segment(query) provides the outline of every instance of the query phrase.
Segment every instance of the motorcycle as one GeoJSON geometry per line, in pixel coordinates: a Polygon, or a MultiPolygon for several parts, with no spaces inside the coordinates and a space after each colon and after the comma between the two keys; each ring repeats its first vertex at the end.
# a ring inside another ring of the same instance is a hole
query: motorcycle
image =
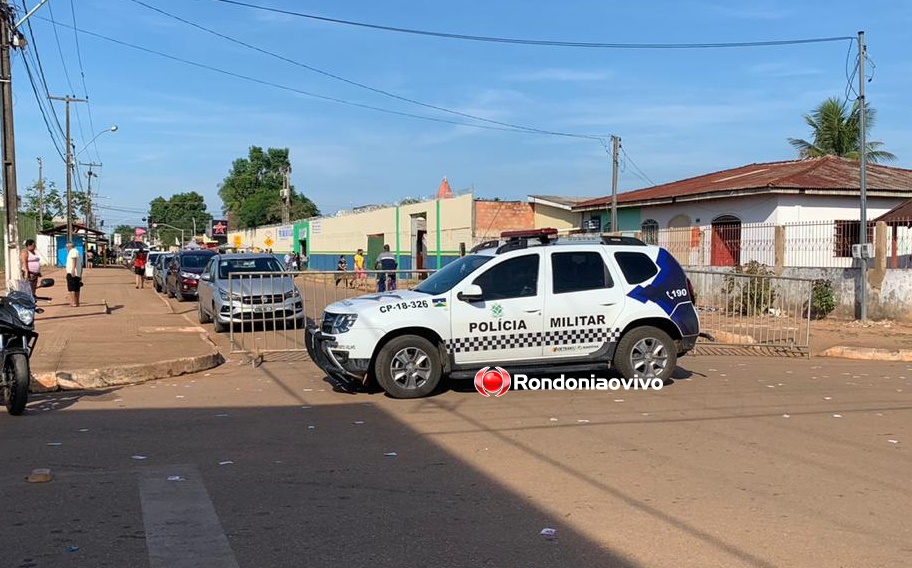
{"type": "MultiPolygon", "coordinates": [[[[37,299],[49,299],[34,296],[28,281],[18,281],[8,292],[6,296],[0,296],[0,370],[0,396],[10,415],[20,415],[24,412],[28,399],[31,374],[29,359],[37,341],[38,335],[34,330],[35,313],[44,313],[36,304],[37,299]]],[[[38,288],[54,286],[54,279],[46,278],[39,281],[38,288]]]]}

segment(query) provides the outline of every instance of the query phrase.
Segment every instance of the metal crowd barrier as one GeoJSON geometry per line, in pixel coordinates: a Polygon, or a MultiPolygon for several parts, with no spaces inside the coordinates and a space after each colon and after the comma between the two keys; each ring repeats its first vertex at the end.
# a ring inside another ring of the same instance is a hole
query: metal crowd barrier
{"type": "Polygon", "coordinates": [[[813,280],[778,276],[714,271],[686,270],[692,284],[701,330],[712,335],[716,341],[700,341],[698,345],[720,349],[737,347],[739,353],[771,354],[810,354],[810,326],[813,280]]]}
{"type": "Polygon", "coordinates": [[[319,325],[324,309],[334,302],[362,295],[413,287],[432,274],[433,270],[366,271],[361,279],[352,271],[323,271],[303,270],[280,273],[268,272],[232,273],[229,279],[229,296],[233,299],[231,305],[234,323],[228,327],[232,353],[245,353],[258,357],[279,353],[306,353],[304,332],[308,324],[319,325]],[[292,283],[299,295],[288,298],[292,283]]]}

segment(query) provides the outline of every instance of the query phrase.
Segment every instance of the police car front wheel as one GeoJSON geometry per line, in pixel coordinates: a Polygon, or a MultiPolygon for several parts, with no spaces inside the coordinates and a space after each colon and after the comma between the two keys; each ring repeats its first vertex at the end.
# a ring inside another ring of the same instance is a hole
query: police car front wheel
{"type": "Polygon", "coordinates": [[[378,383],[393,398],[419,398],[431,394],[440,382],[442,372],[438,350],[431,342],[422,337],[414,335],[404,335],[391,340],[380,350],[376,360],[376,375],[378,383]]]}
{"type": "Polygon", "coordinates": [[[664,381],[670,379],[676,366],[677,354],[675,343],[667,333],[655,327],[649,326],[643,326],[631,330],[624,335],[618,344],[615,360],[615,368],[626,378],[658,378],[664,381]]]}

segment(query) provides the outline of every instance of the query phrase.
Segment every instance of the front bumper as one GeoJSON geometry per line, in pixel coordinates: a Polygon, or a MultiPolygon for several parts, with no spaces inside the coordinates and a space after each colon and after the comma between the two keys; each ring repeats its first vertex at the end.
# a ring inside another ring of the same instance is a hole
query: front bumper
{"type": "Polygon", "coordinates": [[[277,305],[249,305],[236,302],[230,303],[226,302],[216,303],[216,318],[222,323],[239,323],[261,321],[282,321],[289,323],[300,321],[304,321],[305,317],[302,299],[296,299],[277,305]]]}
{"type": "Polygon", "coordinates": [[[331,377],[341,383],[345,388],[358,388],[367,384],[370,360],[364,359],[352,359],[348,357],[348,352],[335,349],[338,345],[335,336],[323,332],[319,329],[311,326],[305,330],[305,343],[309,357],[317,366],[331,377]]]}

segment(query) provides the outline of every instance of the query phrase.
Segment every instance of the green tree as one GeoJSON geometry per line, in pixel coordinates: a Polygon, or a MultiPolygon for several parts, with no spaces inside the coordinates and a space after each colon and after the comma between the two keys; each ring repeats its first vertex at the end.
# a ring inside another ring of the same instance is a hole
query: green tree
{"type": "MultiPolygon", "coordinates": [[[[247,157],[235,160],[228,175],[223,181],[219,189],[219,194],[224,204],[224,210],[229,219],[235,220],[237,228],[246,228],[280,223],[282,219],[282,204],[281,191],[283,186],[284,172],[290,169],[289,149],[268,148],[265,152],[261,147],[251,146],[247,157]]],[[[319,210],[311,200],[299,193],[291,185],[290,192],[290,215],[292,219],[301,219],[319,215],[319,210]]]]}
{"type": "Polygon", "coordinates": [[[113,234],[121,234],[121,243],[126,243],[133,240],[135,233],[135,227],[128,225],[123,224],[116,226],[113,230],[113,234]]]}
{"type": "MultiPolygon", "coordinates": [[[[859,104],[856,100],[849,111],[847,102],[835,97],[825,100],[809,114],[804,115],[805,122],[811,128],[813,137],[811,142],[801,139],[788,138],[789,143],[798,150],[800,158],[815,158],[827,155],[834,155],[855,160],[860,160],[860,141],[861,137],[859,104]]],[[[866,157],[869,162],[876,163],[896,160],[896,155],[879,149],[883,146],[882,142],[866,140],[866,157]]],[[[865,133],[866,137],[874,125],[877,111],[865,103],[865,133]]]]}
{"type": "Polygon", "coordinates": [[[65,204],[61,198],[60,192],[56,188],[54,181],[49,181],[45,183],[43,195],[39,198],[39,183],[36,181],[25,189],[24,212],[34,215],[36,219],[39,217],[39,210],[42,210],[43,215],[43,225],[39,230],[46,230],[54,227],[53,217],[62,217],[65,213],[65,204]]]}
{"type": "Polygon", "coordinates": [[[198,232],[202,232],[208,225],[212,217],[208,212],[203,196],[194,191],[175,194],[168,199],[159,196],[150,202],[150,217],[153,223],[160,223],[173,226],[178,229],[163,226],[153,229],[162,242],[169,245],[174,243],[181,238],[180,228],[184,230],[183,235],[186,240],[193,234],[194,226],[198,232]]]}

